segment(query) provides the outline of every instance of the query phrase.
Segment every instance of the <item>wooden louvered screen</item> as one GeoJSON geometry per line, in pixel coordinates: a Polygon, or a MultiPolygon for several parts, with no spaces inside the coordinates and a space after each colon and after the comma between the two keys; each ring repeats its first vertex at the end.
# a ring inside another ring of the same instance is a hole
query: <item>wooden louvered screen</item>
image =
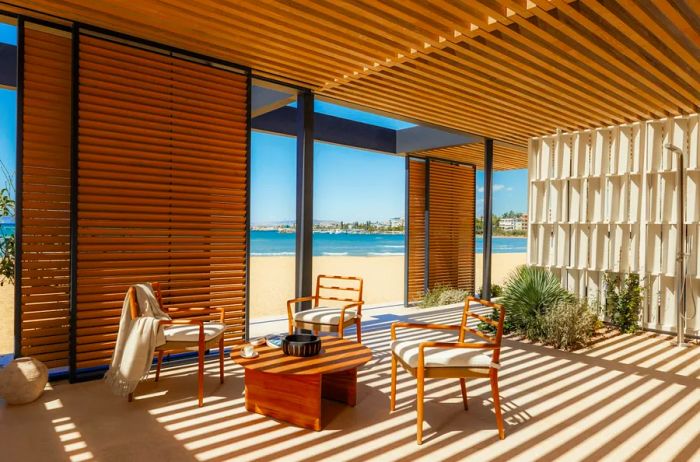
{"type": "Polygon", "coordinates": [[[223,307],[226,311],[228,345],[244,337],[246,249],[247,76],[87,36],[80,36],[80,96],[78,216],[77,368],[105,365],[112,354],[125,292],[130,284],[145,281],[161,282],[166,307],[183,309],[197,308],[206,318],[209,309],[223,307]]]}
{"type": "Polygon", "coordinates": [[[471,166],[450,164],[445,162],[432,160],[427,161],[410,159],[408,171],[408,231],[407,235],[408,251],[408,261],[407,284],[408,302],[414,302],[420,299],[426,286],[430,288],[441,285],[474,291],[475,250],[474,245],[475,197],[475,168],[471,166]],[[426,242],[426,204],[428,208],[428,238],[426,242]],[[426,243],[428,246],[428,270],[426,274],[426,243]],[[426,173],[429,178],[426,185],[426,173]]]}
{"type": "Polygon", "coordinates": [[[408,272],[407,276],[408,296],[407,302],[415,302],[420,298],[424,290],[425,260],[425,169],[426,163],[421,160],[409,160],[408,177],[408,204],[407,217],[408,221],[407,244],[408,272]]]}
{"type": "Polygon", "coordinates": [[[429,288],[441,285],[474,291],[474,272],[475,258],[474,251],[475,189],[475,167],[450,164],[438,161],[430,161],[429,172],[429,288]]]}
{"type": "Polygon", "coordinates": [[[71,39],[69,34],[32,29],[27,23],[24,30],[24,53],[23,96],[22,171],[19,185],[22,191],[21,228],[21,305],[21,351],[16,353],[26,356],[30,355],[42,361],[51,369],[68,366],[69,348],[70,204],[71,104],[71,39]]]}

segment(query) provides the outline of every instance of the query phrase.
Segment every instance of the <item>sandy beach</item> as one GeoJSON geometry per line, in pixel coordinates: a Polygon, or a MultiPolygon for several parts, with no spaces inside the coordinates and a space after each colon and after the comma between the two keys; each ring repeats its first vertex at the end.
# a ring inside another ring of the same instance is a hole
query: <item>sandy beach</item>
{"type": "MultiPolygon", "coordinates": [[[[367,305],[403,303],[404,291],[404,256],[322,256],[314,258],[314,277],[319,274],[352,275],[361,276],[364,280],[364,297],[367,305]]],[[[260,318],[276,316],[286,316],[286,300],[294,297],[294,257],[288,256],[251,257],[251,318],[260,318]]],[[[492,283],[503,284],[509,272],[517,266],[526,263],[526,253],[492,254],[492,283]]],[[[476,289],[480,288],[483,261],[482,254],[476,254],[476,289]]]]}
{"type": "Polygon", "coordinates": [[[14,330],[14,284],[6,284],[0,287],[0,355],[14,352],[14,338],[13,334],[14,330]]]}

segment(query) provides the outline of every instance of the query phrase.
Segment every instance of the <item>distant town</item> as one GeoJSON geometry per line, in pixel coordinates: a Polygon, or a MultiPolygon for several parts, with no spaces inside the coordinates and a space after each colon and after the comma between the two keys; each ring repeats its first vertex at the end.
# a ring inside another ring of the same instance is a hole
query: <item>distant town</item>
{"type": "MultiPolygon", "coordinates": [[[[379,221],[353,221],[315,220],[313,227],[314,233],[341,234],[403,234],[405,230],[405,220],[402,216],[379,221]]],[[[494,235],[518,237],[527,235],[528,215],[520,212],[510,211],[500,216],[493,215],[493,225],[494,235]]],[[[282,233],[294,233],[296,228],[294,221],[277,222],[254,224],[251,229],[257,231],[276,231],[282,233]]],[[[483,234],[483,217],[476,217],[476,235],[483,234]]]]}
{"type": "MultiPolygon", "coordinates": [[[[405,221],[403,217],[397,217],[379,221],[364,221],[366,222],[353,221],[315,220],[313,227],[314,233],[342,234],[403,234],[405,229],[405,221]]],[[[277,231],[283,233],[294,233],[296,228],[294,221],[284,222],[272,223],[253,225],[251,229],[258,231],[277,231]]]]}
{"type": "MultiPolygon", "coordinates": [[[[493,234],[497,236],[527,237],[528,219],[528,215],[521,212],[509,211],[500,216],[494,214],[492,218],[493,230],[493,234]]],[[[476,231],[477,235],[483,234],[483,217],[478,217],[476,220],[476,231]]]]}

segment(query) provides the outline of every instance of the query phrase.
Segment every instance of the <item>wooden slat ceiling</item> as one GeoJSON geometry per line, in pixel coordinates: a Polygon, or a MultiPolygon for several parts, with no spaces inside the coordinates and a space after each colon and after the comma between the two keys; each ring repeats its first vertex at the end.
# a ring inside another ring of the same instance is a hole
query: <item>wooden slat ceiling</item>
{"type": "MultiPolygon", "coordinates": [[[[484,143],[473,143],[434,149],[410,153],[410,156],[424,158],[429,157],[467,163],[475,165],[479,169],[483,169],[484,165],[484,143]]],[[[498,170],[519,169],[523,169],[528,168],[528,164],[527,153],[520,149],[494,144],[494,169],[498,170]]]]}
{"type": "MultiPolygon", "coordinates": [[[[45,13],[149,39],[249,66],[258,74],[312,88],[317,94],[410,118],[526,147],[528,138],[553,132],[557,129],[572,130],[697,111],[700,100],[700,14],[697,0],[616,1],[612,0],[311,0],[300,1],[264,0],[245,2],[234,0],[103,0],[23,0],[10,3],[45,13]]],[[[10,5],[2,8],[18,11],[10,5]]]]}

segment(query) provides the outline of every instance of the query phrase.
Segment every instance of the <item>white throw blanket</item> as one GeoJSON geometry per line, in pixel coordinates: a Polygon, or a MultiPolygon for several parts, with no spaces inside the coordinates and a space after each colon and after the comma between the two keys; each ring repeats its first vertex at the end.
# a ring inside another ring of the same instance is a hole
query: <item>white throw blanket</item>
{"type": "Polygon", "coordinates": [[[115,394],[125,396],[133,392],[140,381],[147,377],[152,363],[155,347],[165,344],[165,337],[162,329],[159,325],[161,320],[170,320],[169,316],[162,311],[154,292],[150,284],[138,284],[134,286],[140,314],[137,319],[132,320],[130,314],[130,296],[128,291],[124,299],[117,340],[110,367],[104,378],[115,394]]]}

